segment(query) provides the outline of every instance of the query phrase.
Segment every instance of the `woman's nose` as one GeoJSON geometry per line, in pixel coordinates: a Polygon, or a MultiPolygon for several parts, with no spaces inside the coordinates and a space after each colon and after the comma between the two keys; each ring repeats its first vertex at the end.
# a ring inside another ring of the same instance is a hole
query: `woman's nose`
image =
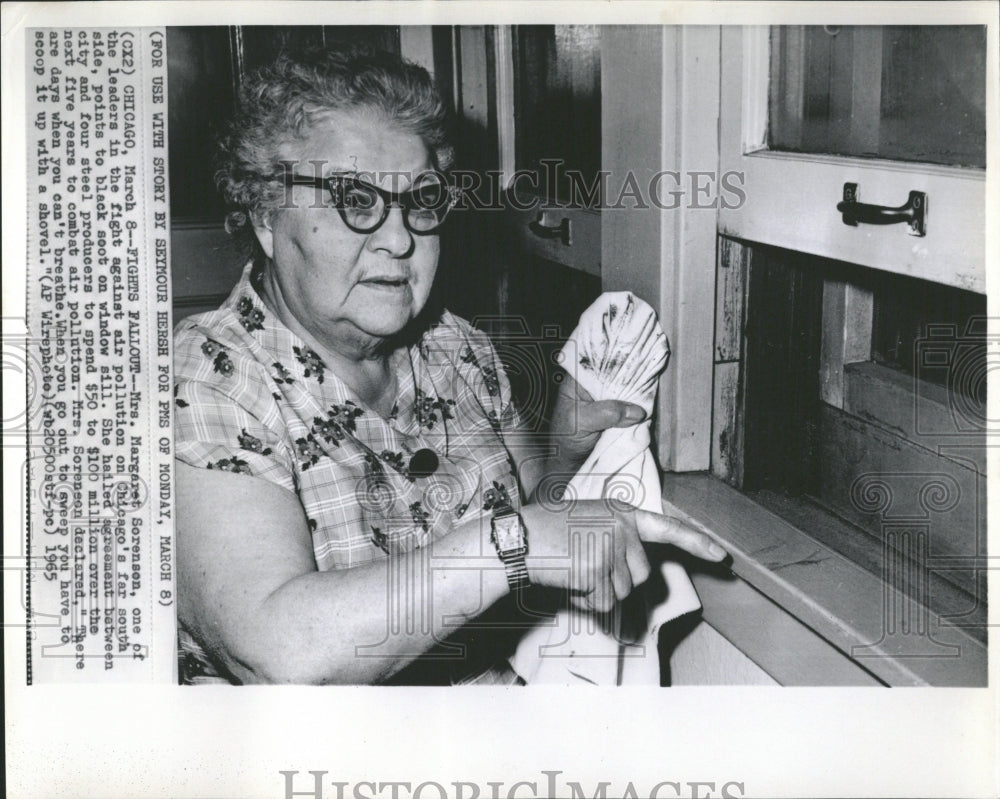
{"type": "Polygon", "coordinates": [[[375,251],[383,251],[393,257],[400,258],[408,256],[413,247],[413,236],[405,226],[403,217],[404,211],[401,207],[391,207],[385,222],[376,230],[369,235],[368,244],[369,248],[375,251]]]}

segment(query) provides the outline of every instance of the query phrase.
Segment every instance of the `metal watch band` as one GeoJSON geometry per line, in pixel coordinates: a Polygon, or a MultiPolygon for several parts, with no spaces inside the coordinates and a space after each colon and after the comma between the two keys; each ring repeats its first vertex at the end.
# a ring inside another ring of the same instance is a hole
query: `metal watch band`
{"type": "Polygon", "coordinates": [[[503,554],[500,557],[505,567],[508,584],[511,591],[517,591],[530,585],[530,581],[525,560],[526,548],[512,552],[503,554]]]}

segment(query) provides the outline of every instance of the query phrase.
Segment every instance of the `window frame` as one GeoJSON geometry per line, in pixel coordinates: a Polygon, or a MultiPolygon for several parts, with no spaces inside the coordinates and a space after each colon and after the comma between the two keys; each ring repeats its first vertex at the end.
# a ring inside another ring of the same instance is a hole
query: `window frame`
{"type": "Polygon", "coordinates": [[[720,153],[722,170],[737,170],[745,175],[746,202],[736,208],[719,208],[719,228],[727,235],[985,293],[985,228],[986,170],[829,155],[772,151],[767,148],[768,85],[770,66],[770,29],[767,25],[742,28],[724,27],[722,33],[722,103],[720,153]],[[836,208],[846,182],[857,182],[860,201],[893,207],[906,201],[910,189],[926,192],[928,199],[927,236],[908,236],[905,225],[851,227],[842,223],[836,208]]]}
{"type": "MultiPolygon", "coordinates": [[[[744,173],[747,202],[736,208],[719,208],[718,234],[855,264],[888,273],[911,276],[980,293],[986,291],[986,170],[829,155],[771,151],[767,146],[769,83],[771,67],[770,26],[723,27],[721,57],[720,169],[744,173]],[[906,196],[910,188],[928,193],[928,227],[926,237],[908,236],[905,225],[851,227],[842,223],[835,206],[844,182],[858,182],[862,201],[889,205],[906,196]],[[882,199],[861,194],[866,184],[878,188],[882,199]],[[822,206],[814,199],[823,196],[822,206]]],[[[821,400],[844,410],[846,387],[845,366],[870,360],[874,318],[873,296],[867,288],[837,280],[824,281],[821,363],[821,400]]],[[[995,67],[996,47],[990,44],[987,53],[987,75],[995,67]]],[[[882,69],[868,57],[865,67],[882,69]]],[[[861,103],[870,101],[862,91],[861,103]]],[[[855,78],[862,83],[865,73],[855,78]]]]}
{"type": "MultiPolygon", "coordinates": [[[[713,387],[713,345],[715,334],[717,212],[710,208],[692,207],[688,196],[679,208],[622,209],[602,211],[602,281],[605,291],[630,290],[648,302],[657,312],[672,349],[669,365],[661,380],[657,398],[655,437],[660,466],[667,471],[706,471],[711,467],[713,387]]],[[[617,194],[630,170],[671,171],[684,175],[697,172],[719,175],[720,28],[716,26],[613,26],[602,31],[602,168],[610,172],[609,197],[617,194]],[[637,74],[644,77],[642,103],[636,103],[634,87],[637,74]]]]}
{"type": "MultiPolygon", "coordinates": [[[[739,412],[744,263],[726,270],[724,241],[741,238],[876,267],[881,264],[853,248],[830,251],[819,246],[824,240],[797,229],[810,223],[764,228],[767,217],[775,212],[758,198],[739,209],[719,208],[716,213],[687,208],[653,214],[602,214],[602,276],[605,289],[629,288],[652,303],[675,350],[659,390],[657,439],[666,497],[681,512],[708,526],[733,553],[733,572],[779,608],[818,631],[817,620],[829,620],[846,635],[819,633],[854,661],[857,647],[869,646],[884,620],[881,597],[887,584],[872,574],[857,577],[868,600],[860,604],[839,590],[817,591],[816,585],[842,586],[841,574],[859,574],[861,568],[835,551],[802,569],[792,590],[769,556],[758,556],[776,525],[784,539],[802,547],[815,540],[725,484],[728,465],[720,455],[720,438],[739,429],[734,423],[739,412]],[[720,507],[741,521],[729,525],[716,519],[720,507]],[[614,259],[626,246],[631,257],[623,262],[614,259]],[[668,474],[710,470],[710,475],[668,474]]],[[[934,206],[934,225],[972,231],[978,247],[963,248],[949,268],[939,273],[918,262],[898,261],[888,270],[984,292],[985,288],[985,175],[975,170],[762,151],[767,109],[767,29],[699,26],[606,32],[602,46],[603,167],[613,171],[643,162],[674,170],[747,170],[747,193],[766,177],[769,190],[786,188],[790,168],[808,182],[823,174],[834,211],[828,224],[867,238],[868,228],[848,228],[835,210],[848,167],[861,185],[862,201],[889,205],[913,187],[941,197],[941,186],[951,186],[962,198],[957,207],[982,209],[972,221],[934,206]],[[629,108],[627,88],[636,75],[645,75],[645,109],[629,108]]],[[[871,349],[872,296],[855,285],[832,282],[824,288],[823,399],[843,408],[846,367],[871,349]]],[[[961,643],[964,662],[927,671],[925,662],[881,652],[878,663],[879,678],[889,684],[978,684],[985,670],[986,650],[959,628],[939,626],[934,628],[961,643]]],[[[736,643],[747,619],[705,600],[704,621],[736,643]]],[[[779,628],[776,620],[767,619],[760,636],[739,648],[760,664],[767,655],[761,641],[779,628]]],[[[823,682],[819,662],[809,659],[783,678],[786,685],[796,677],[823,682]]],[[[801,219],[801,209],[787,199],[781,206],[791,219],[801,219]]],[[[995,71],[996,45],[990,42],[986,72],[995,71]]],[[[803,566],[805,562],[791,556],[787,565],[803,566]]]]}
{"type": "MultiPolygon", "coordinates": [[[[782,684],[863,684],[918,685],[980,685],[986,665],[986,648],[960,628],[935,624],[949,644],[961,647],[963,662],[898,658],[879,642],[886,582],[826,546],[824,558],[808,558],[816,540],[726,483],[725,462],[718,455],[719,444],[739,410],[742,320],[742,268],[726,269],[726,242],[732,242],[718,207],[693,207],[689,201],[676,208],[602,210],[600,214],[600,272],[604,290],[630,290],[653,305],[673,348],[670,364],[660,383],[654,437],[664,477],[665,512],[706,525],[732,553],[735,581],[700,579],[705,621],[726,653],[746,658],[782,684]],[[789,641],[792,626],[800,632],[794,658],[774,658],[773,641],[789,641]],[[777,564],[768,545],[783,540],[777,564]],[[748,620],[747,606],[761,611],[748,620]],[[842,590],[849,575],[851,590],[842,590]]],[[[606,26],[601,40],[602,168],[610,173],[608,195],[616,196],[629,170],[724,174],[723,103],[727,101],[733,58],[743,68],[742,46],[733,53],[731,37],[744,31],[716,26],[650,26],[606,26]],[[642,102],[636,102],[635,76],[643,76],[642,102]]],[[[460,28],[454,44],[456,108],[464,119],[491,133],[491,157],[508,176],[513,168],[512,36],[500,26],[460,28]]],[[[865,319],[870,299],[851,285],[831,285],[828,304],[842,312],[826,346],[840,393],[845,394],[844,369],[864,345],[864,323],[859,338],[853,320],[865,319]]],[[[772,154],[751,153],[746,157],[762,162],[778,158],[772,154]]],[[[703,671],[705,664],[696,653],[689,667],[703,671]]],[[[791,155],[787,162],[810,160],[791,155]]]]}

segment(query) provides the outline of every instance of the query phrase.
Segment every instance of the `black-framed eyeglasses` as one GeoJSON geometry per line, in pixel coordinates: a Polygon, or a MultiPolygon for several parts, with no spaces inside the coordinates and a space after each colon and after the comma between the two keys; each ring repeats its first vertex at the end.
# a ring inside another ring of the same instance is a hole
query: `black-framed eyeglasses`
{"type": "Polygon", "coordinates": [[[347,227],[357,233],[372,233],[384,224],[393,205],[402,208],[405,228],[418,236],[432,233],[442,226],[449,212],[458,203],[461,193],[459,188],[434,180],[421,183],[404,192],[398,193],[385,190],[350,174],[321,177],[300,175],[287,172],[281,178],[288,187],[299,185],[328,190],[333,205],[347,227]]]}

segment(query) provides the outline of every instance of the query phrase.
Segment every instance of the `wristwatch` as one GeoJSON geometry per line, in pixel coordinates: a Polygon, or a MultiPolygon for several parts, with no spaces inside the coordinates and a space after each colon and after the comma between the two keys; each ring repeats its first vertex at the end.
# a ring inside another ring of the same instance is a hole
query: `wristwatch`
{"type": "Polygon", "coordinates": [[[527,551],[526,531],[521,516],[508,504],[496,505],[493,510],[491,539],[497,551],[498,556],[505,566],[508,583],[511,591],[519,590],[530,584],[525,558],[527,551]]]}

